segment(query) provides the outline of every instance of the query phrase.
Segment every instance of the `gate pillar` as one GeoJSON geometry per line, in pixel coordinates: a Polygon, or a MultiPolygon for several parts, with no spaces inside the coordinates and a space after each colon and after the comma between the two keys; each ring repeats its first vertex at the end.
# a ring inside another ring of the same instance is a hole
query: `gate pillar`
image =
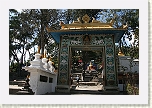
{"type": "Polygon", "coordinates": [[[118,85],[117,82],[117,77],[116,62],[115,47],[115,41],[114,43],[115,36],[113,35],[111,36],[106,36],[104,40],[105,44],[105,70],[104,83],[103,90],[108,93],[111,93],[119,91],[118,85]]]}
{"type": "Polygon", "coordinates": [[[69,63],[69,43],[68,36],[64,36],[63,38],[61,37],[60,47],[59,50],[60,48],[59,59],[59,68],[58,73],[59,71],[58,76],[58,78],[56,90],[58,92],[64,92],[69,93],[70,91],[69,75],[69,67],[68,69],[69,63]]]}

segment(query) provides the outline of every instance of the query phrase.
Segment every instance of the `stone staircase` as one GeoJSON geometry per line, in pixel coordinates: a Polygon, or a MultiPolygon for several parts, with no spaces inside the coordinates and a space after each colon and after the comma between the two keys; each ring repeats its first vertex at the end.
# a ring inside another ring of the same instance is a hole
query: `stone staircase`
{"type": "Polygon", "coordinates": [[[104,93],[102,91],[96,90],[72,90],[69,92],[73,95],[79,94],[82,95],[82,94],[85,95],[83,94],[88,95],[102,95],[104,93]]]}
{"type": "Polygon", "coordinates": [[[83,85],[87,86],[85,85],[90,86],[97,86],[98,84],[98,82],[87,82],[81,81],[83,82],[79,82],[80,87],[81,86],[85,86],[83,85]]]}
{"type": "Polygon", "coordinates": [[[79,86],[73,85],[71,86],[70,93],[75,95],[78,94],[85,94],[88,95],[86,94],[93,95],[102,94],[103,93],[102,90],[102,85],[101,85],[97,82],[87,82],[81,81],[83,82],[79,82],[79,86]]]}
{"type": "Polygon", "coordinates": [[[15,81],[9,81],[9,94],[12,95],[16,95],[16,93],[22,89],[23,88],[24,88],[25,81],[23,80],[19,81],[13,80],[15,81]]]}
{"type": "Polygon", "coordinates": [[[91,81],[96,77],[98,77],[98,71],[90,71],[92,72],[86,71],[84,75],[83,81],[84,80],[86,82],[90,82],[91,81]]]}
{"type": "Polygon", "coordinates": [[[92,77],[91,73],[85,73],[85,75],[83,79],[85,82],[88,82],[92,80],[93,76],[92,77]]]}
{"type": "Polygon", "coordinates": [[[16,81],[15,79],[14,81],[10,81],[9,84],[9,94],[12,95],[34,95],[33,91],[30,89],[30,85],[24,80],[16,81]]]}

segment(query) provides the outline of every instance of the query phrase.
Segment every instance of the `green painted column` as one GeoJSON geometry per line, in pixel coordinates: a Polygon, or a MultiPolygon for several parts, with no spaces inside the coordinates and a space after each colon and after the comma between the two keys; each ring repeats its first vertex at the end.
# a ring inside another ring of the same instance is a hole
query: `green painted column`
{"type": "Polygon", "coordinates": [[[115,61],[115,53],[114,55],[115,51],[114,50],[115,44],[113,40],[115,38],[112,36],[106,36],[105,39],[105,56],[106,58],[105,65],[106,63],[105,68],[106,68],[105,72],[106,70],[105,74],[106,72],[105,79],[106,80],[105,83],[106,85],[104,86],[116,86],[116,82],[117,84],[116,80],[116,76],[115,61]]]}
{"type": "Polygon", "coordinates": [[[69,40],[67,36],[66,36],[62,38],[61,39],[60,48],[60,52],[59,67],[58,81],[58,85],[68,85],[68,62],[69,56],[68,58],[69,54],[68,56],[69,51],[69,47],[67,46],[69,46],[68,42],[69,40]]]}

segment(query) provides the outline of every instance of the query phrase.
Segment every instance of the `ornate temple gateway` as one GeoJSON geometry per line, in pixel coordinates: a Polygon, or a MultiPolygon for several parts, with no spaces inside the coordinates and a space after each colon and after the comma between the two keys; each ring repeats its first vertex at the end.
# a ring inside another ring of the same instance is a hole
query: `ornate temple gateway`
{"type": "Polygon", "coordinates": [[[118,90],[117,77],[117,72],[115,60],[115,43],[118,43],[121,38],[126,30],[126,28],[120,28],[118,29],[113,27],[114,20],[112,20],[108,23],[103,23],[94,19],[90,22],[90,19],[88,15],[86,15],[82,17],[82,22],[80,18],[77,19],[77,21],[73,21],[73,23],[69,24],[65,24],[62,22],[60,22],[61,28],[60,30],[52,30],[51,28],[47,28],[47,30],[52,36],[59,45],[60,53],[59,51],[58,78],[56,90],[59,92],[69,92],[70,88],[70,84],[71,62],[71,50],[74,48],[79,48],[83,50],[93,50],[97,49],[103,51],[103,56],[102,56],[104,63],[104,82],[103,86],[105,91],[114,90],[118,90]]]}

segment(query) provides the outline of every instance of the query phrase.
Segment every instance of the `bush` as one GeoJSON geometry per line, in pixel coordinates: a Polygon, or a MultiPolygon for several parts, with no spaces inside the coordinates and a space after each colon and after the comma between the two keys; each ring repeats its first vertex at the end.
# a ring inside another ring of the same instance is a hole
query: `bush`
{"type": "Polygon", "coordinates": [[[130,95],[139,95],[139,88],[137,87],[131,86],[129,83],[127,86],[127,93],[130,95]]]}

